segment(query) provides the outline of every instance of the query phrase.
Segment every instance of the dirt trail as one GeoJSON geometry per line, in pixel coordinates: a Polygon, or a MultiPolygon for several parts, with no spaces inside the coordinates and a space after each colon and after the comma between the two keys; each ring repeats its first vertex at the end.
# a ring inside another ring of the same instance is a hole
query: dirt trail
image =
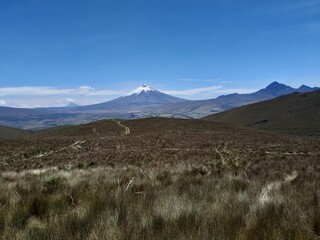
{"type": "Polygon", "coordinates": [[[124,125],[119,121],[116,121],[117,124],[121,127],[125,129],[124,135],[126,135],[130,134],[131,130],[130,132],[130,128],[124,125]]]}
{"type": "Polygon", "coordinates": [[[33,158],[40,158],[51,155],[52,154],[60,152],[71,148],[71,149],[78,150],[76,149],[81,149],[82,147],[81,145],[85,143],[87,141],[85,140],[79,140],[72,144],[65,147],[60,148],[54,151],[50,151],[35,155],[36,156],[30,157],[33,158]]]}
{"type": "Polygon", "coordinates": [[[87,141],[85,140],[79,140],[70,145],[53,150],[48,151],[33,155],[27,157],[23,157],[21,158],[22,155],[21,154],[17,154],[13,156],[7,158],[1,159],[0,160],[6,163],[6,165],[8,165],[12,163],[12,162],[15,163],[17,158],[20,158],[21,161],[25,161],[31,159],[41,159],[41,158],[49,156],[53,154],[61,152],[68,149],[72,149],[74,150],[81,149],[83,144],[87,141]]]}

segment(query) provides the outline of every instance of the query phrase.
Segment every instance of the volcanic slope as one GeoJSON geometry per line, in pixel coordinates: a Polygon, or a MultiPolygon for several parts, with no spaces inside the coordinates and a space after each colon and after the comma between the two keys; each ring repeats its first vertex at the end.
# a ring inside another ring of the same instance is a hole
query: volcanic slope
{"type": "Polygon", "coordinates": [[[320,135],[320,91],[313,91],[315,92],[303,93],[295,93],[283,96],[270,100],[245,106],[233,109],[221,113],[213,114],[203,119],[218,122],[223,122],[249,126],[264,129],[272,130],[286,133],[290,133],[308,135],[320,135]]]}
{"type": "Polygon", "coordinates": [[[187,102],[187,100],[171,96],[158,91],[145,84],[144,84],[125,96],[120,97],[116,99],[106,102],[98,104],[79,107],[74,108],[70,109],[74,112],[83,112],[90,111],[88,112],[97,111],[112,111],[116,112],[119,111],[123,113],[128,113],[124,110],[141,110],[141,108],[159,106],[171,103],[187,102]]]}
{"type": "Polygon", "coordinates": [[[138,168],[167,168],[183,166],[207,166],[213,174],[221,174],[227,171],[238,172],[245,172],[249,178],[273,178],[297,170],[301,170],[301,175],[311,174],[307,171],[319,168],[317,160],[320,156],[319,151],[320,139],[283,135],[261,131],[250,128],[229,126],[228,124],[197,120],[151,118],[136,120],[106,120],[78,126],[62,127],[37,133],[25,138],[0,140],[0,171],[19,171],[31,169],[44,169],[52,167],[65,168],[84,168],[96,166],[124,167],[131,166],[138,168]],[[308,170],[305,166],[313,167],[308,170]]]}

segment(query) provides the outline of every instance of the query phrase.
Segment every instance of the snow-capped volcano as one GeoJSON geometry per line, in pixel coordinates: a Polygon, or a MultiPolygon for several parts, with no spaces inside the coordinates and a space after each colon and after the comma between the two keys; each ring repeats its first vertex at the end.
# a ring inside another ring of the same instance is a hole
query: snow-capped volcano
{"type": "Polygon", "coordinates": [[[123,107],[128,107],[155,106],[169,103],[173,103],[185,101],[186,100],[182,99],[165,94],[151,87],[146,84],[145,84],[130,92],[128,95],[121,97],[109,102],[110,103],[117,103],[117,105],[121,105],[123,107]]]}
{"type": "Polygon", "coordinates": [[[135,94],[141,94],[143,92],[147,93],[148,92],[153,91],[157,91],[146,84],[143,84],[143,85],[137,88],[131,92],[126,96],[129,96],[135,94]]]}
{"type": "Polygon", "coordinates": [[[108,102],[82,107],[80,109],[101,110],[109,110],[116,111],[120,109],[138,110],[142,108],[149,107],[154,107],[172,103],[175,103],[187,101],[187,100],[168,95],[157,90],[145,84],[132,91],[128,94],[108,102]]]}

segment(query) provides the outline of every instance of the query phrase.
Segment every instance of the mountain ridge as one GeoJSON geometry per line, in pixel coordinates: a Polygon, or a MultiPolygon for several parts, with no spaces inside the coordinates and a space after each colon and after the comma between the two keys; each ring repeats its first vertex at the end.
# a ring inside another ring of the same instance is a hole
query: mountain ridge
{"type": "Polygon", "coordinates": [[[216,113],[221,112],[237,107],[271,99],[280,96],[288,94],[295,92],[307,92],[314,91],[320,89],[320,88],[316,87],[312,88],[304,85],[301,85],[305,87],[301,88],[301,87],[296,89],[281,83],[273,82],[266,87],[253,93],[245,94],[241,94],[235,93],[226,95],[222,95],[216,98],[212,99],[204,100],[200,100],[171,104],[166,106],[162,109],[155,109],[154,111],[158,114],[167,115],[171,112],[175,112],[175,114],[179,114],[184,115],[187,113],[188,116],[194,118],[200,118],[210,114],[211,113],[216,113]]]}
{"type": "Polygon", "coordinates": [[[243,125],[261,129],[279,131],[288,133],[293,132],[304,132],[310,135],[320,135],[320,90],[315,91],[300,93],[297,92],[281,96],[273,99],[231,109],[227,111],[210,115],[203,118],[205,120],[243,125]]]}
{"type": "Polygon", "coordinates": [[[158,91],[147,85],[143,85],[126,95],[113,100],[97,104],[84,106],[32,109],[18,109],[10,108],[0,109],[0,124],[27,129],[39,129],[64,125],[72,125],[90,122],[101,119],[119,118],[120,119],[131,119],[151,117],[184,118],[193,118],[198,119],[214,113],[219,113],[234,108],[270,99],[295,92],[308,92],[313,91],[319,88],[302,85],[298,88],[294,88],[274,81],[265,88],[250,94],[241,94],[235,93],[226,95],[222,95],[214,99],[200,100],[188,100],[175,97],[158,91]]]}

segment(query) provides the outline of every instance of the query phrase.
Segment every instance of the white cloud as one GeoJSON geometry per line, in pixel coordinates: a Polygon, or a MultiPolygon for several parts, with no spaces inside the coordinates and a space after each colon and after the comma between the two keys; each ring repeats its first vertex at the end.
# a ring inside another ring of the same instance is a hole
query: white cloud
{"type": "Polygon", "coordinates": [[[72,102],[70,100],[75,100],[71,103],[75,103],[78,105],[88,105],[95,104],[108,101],[114,98],[107,99],[105,98],[92,98],[88,97],[82,98],[76,98],[74,99],[64,98],[46,97],[32,97],[26,96],[24,97],[20,97],[16,99],[10,99],[12,100],[6,102],[6,106],[22,108],[29,108],[50,107],[62,107],[68,105],[68,104],[72,102]]]}
{"type": "MultiPolygon", "coordinates": [[[[4,105],[14,107],[36,108],[37,107],[56,107],[65,106],[70,103],[75,103],[79,105],[89,105],[108,101],[125,94],[130,91],[104,90],[98,90],[90,86],[79,86],[81,87],[65,89],[49,87],[22,87],[0,88],[0,96],[6,96],[2,101],[0,98],[0,105],[4,105]]],[[[196,88],[181,90],[160,90],[161,92],[189,99],[209,99],[221,95],[233,93],[250,93],[256,91],[253,89],[230,89],[226,88],[222,85],[215,85],[200,88],[196,88]]]]}
{"type": "Polygon", "coordinates": [[[234,93],[243,94],[253,93],[253,92],[257,91],[257,89],[253,89],[237,88],[233,88],[229,89],[220,89],[215,92],[215,93],[220,94],[230,94],[234,93]]]}
{"type": "Polygon", "coordinates": [[[76,101],[74,99],[70,98],[65,98],[65,101],[69,103],[74,103],[76,101]]]}
{"type": "Polygon", "coordinates": [[[52,104],[51,102],[51,105],[61,106],[64,106],[70,104],[70,103],[74,103],[78,102],[74,99],[72,98],[65,98],[61,99],[57,99],[59,100],[51,99],[52,104]]]}
{"type": "Polygon", "coordinates": [[[123,94],[123,91],[111,90],[97,90],[94,88],[90,86],[81,86],[78,88],[63,89],[51,87],[39,87],[35,86],[37,87],[14,87],[0,88],[0,96],[19,95],[19,96],[24,95],[40,96],[57,95],[83,95],[87,96],[112,95],[118,95],[123,94]]]}

